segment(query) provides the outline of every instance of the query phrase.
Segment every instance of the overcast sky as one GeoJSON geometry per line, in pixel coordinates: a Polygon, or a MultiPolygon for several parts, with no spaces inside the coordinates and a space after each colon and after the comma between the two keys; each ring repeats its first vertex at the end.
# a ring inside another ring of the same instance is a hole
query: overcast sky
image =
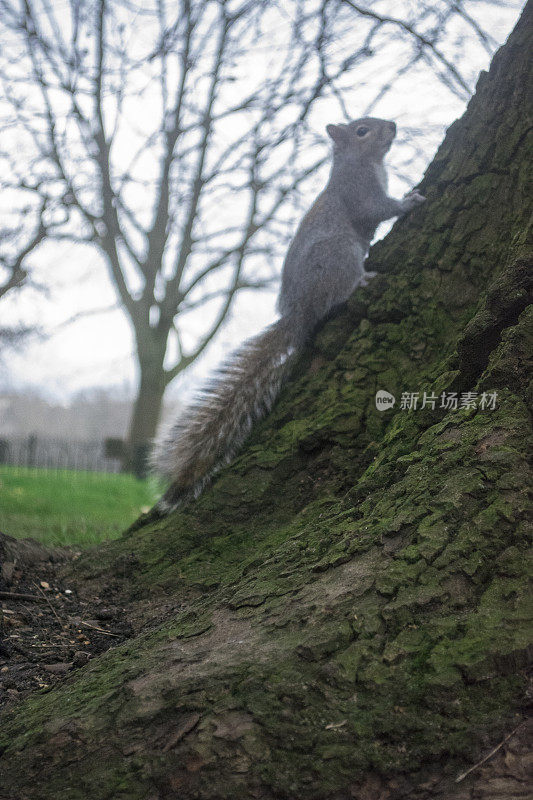
{"type": "MultiPolygon", "coordinates": [[[[25,291],[7,297],[1,302],[2,324],[22,322],[39,324],[46,335],[30,337],[24,349],[0,358],[0,390],[21,389],[38,391],[66,403],[75,392],[97,386],[133,387],[136,379],[133,342],[128,322],[119,310],[84,317],[72,324],[64,324],[73,314],[112,306],[116,299],[102,260],[95,250],[87,246],[69,244],[65,246],[51,245],[42,247],[33,263],[36,281],[47,285],[47,292],[25,291]]],[[[373,111],[373,115],[395,120],[399,123],[399,139],[405,138],[407,130],[418,130],[417,143],[423,154],[412,167],[409,184],[414,185],[421,177],[448,125],[464,112],[464,104],[426,74],[422,77],[410,76],[410,82],[400,81],[373,111]],[[431,133],[424,136],[424,125],[431,133]]],[[[273,320],[275,313],[275,291],[260,293],[242,293],[234,304],[230,317],[219,336],[193,368],[174,382],[168,391],[175,396],[183,395],[232,348],[273,320]]],[[[518,11],[503,4],[492,16],[490,31],[495,40],[502,43],[514,25],[518,11]]],[[[320,115],[310,118],[315,135],[324,136],[325,123],[342,121],[337,99],[331,98],[320,105],[320,115]]],[[[360,116],[372,91],[370,78],[361,69],[361,86],[351,92],[349,112],[353,118],[360,116]]],[[[400,146],[393,146],[388,158],[391,168],[390,194],[400,197],[409,187],[394,172],[394,166],[399,167],[400,146]]],[[[480,46],[469,48],[469,69],[477,72],[488,67],[489,58],[480,46]]],[[[316,179],[308,200],[308,206],[327,179],[327,168],[316,179]]],[[[390,48],[383,56],[383,71],[395,60],[390,48]]],[[[273,269],[279,274],[282,264],[281,254],[273,269]]],[[[251,69],[263,68],[257,59],[249,65],[251,69]]],[[[357,81],[359,72],[353,71],[351,81],[357,81]]]]}

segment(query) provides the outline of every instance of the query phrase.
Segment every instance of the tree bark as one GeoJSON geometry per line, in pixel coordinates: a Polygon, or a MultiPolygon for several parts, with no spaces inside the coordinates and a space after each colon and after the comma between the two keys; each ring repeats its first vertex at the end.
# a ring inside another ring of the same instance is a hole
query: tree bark
{"type": "Polygon", "coordinates": [[[530,434],[531,305],[530,187],[531,169],[531,36],[533,8],[529,2],[508,43],[494,58],[463,118],[452,125],[420,187],[429,202],[402,221],[372,251],[368,267],[382,273],[322,329],[270,417],[257,427],[245,451],[196,502],[156,524],[145,526],[77,560],[68,573],[81,592],[113,592],[128,604],[137,636],[91,662],[48,694],[31,698],[0,718],[0,797],[55,800],[260,798],[264,800],[394,800],[527,798],[523,772],[526,737],[523,708],[530,637],[527,613],[527,441],[530,434]],[[397,397],[395,409],[379,412],[374,403],[379,388],[397,397]],[[418,410],[400,410],[400,400],[419,393],[418,410]],[[440,407],[455,392],[463,408],[440,407]]]}

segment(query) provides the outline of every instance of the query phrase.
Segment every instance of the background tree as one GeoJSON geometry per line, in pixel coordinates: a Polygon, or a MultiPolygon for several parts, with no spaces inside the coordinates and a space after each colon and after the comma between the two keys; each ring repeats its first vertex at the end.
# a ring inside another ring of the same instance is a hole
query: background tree
{"type": "MultiPolygon", "coordinates": [[[[204,352],[223,324],[238,292],[268,287],[274,276],[274,256],[287,241],[295,211],[326,156],[323,139],[314,132],[323,97],[335,97],[341,114],[349,116],[356,66],[367,71],[358,73],[357,93],[388,47],[394,57],[376,79],[364,113],[369,113],[398,80],[432,70],[454,94],[467,98],[474,75],[462,58],[472,37],[489,51],[495,45],[478,21],[478,5],[452,1],[394,4],[394,16],[347,0],[319,0],[278,4],[257,0],[183,0],[176,6],[163,0],[141,5],[125,0],[72,0],[60,6],[48,0],[0,0],[3,45],[0,63],[1,108],[6,135],[0,151],[4,196],[27,225],[33,220],[37,232],[13,264],[11,280],[22,281],[28,255],[42,243],[71,241],[95,247],[104,259],[119,300],[131,324],[139,370],[139,385],[128,437],[134,451],[154,437],[165,387],[204,352]]],[[[414,154],[412,134],[407,159],[414,154]]]]}

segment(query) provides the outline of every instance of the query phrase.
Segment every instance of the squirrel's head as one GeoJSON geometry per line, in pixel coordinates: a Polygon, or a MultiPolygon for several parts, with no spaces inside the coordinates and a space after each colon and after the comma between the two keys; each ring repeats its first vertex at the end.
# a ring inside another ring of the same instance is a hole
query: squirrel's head
{"type": "Polygon", "coordinates": [[[326,130],[336,146],[334,152],[374,161],[381,161],[389,149],[396,134],[396,123],[376,118],[367,117],[356,120],[347,124],[327,125],[326,130]]]}

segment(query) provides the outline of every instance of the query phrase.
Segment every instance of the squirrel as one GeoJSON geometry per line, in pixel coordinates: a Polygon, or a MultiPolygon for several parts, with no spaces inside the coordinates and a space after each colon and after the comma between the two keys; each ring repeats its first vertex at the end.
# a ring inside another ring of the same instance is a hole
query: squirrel
{"type": "Polygon", "coordinates": [[[270,411],[296,356],[304,347],[319,322],[345,301],[357,287],[365,285],[377,273],[364,271],[364,260],[379,222],[404,214],[426,200],[415,190],[399,200],[388,197],[386,169],[383,160],[397,134],[395,122],[369,117],[342,124],[328,124],[326,130],[333,143],[333,160],[329,181],[302,220],[290,245],[283,265],[278,303],[280,318],[261,333],[245,342],[221,367],[195,400],[156,444],[151,459],[155,472],[164,477],[170,486],[153,510],[162,516],[183,503],[198,496],[214,475],[235,456],[249,435],[254,424],[270,411]]]}

